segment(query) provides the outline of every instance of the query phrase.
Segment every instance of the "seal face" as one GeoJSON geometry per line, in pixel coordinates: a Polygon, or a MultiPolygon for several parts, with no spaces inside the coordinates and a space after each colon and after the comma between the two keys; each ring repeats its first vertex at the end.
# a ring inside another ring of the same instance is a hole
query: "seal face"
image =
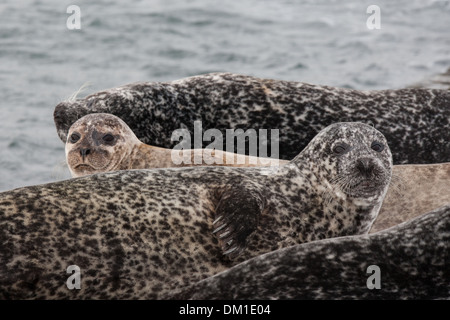
{"type": "Polygon", "coordinates": [[[339,123],[330,126],[319,133],[298,156],[289,163],[278,168],[197,167],[144,170],[128,170],[99,174],[38,186],[28,187],[0,193],[0,282],[0,294],[5,297],[28,298],[128,298],[133,297],[158,298],[172,290],[189,285],[251,258],[278,249],[310,241],[334,237],[367,233],[376,217],[388,186],[392,168],[391,152],[383,135],[370,126],[360,123],[339,123]],[[68,265],[76,265],[80,267],[86,285],[76,292],[61,289],[67,279],[61,276],[68,265]],[[346,183],[332,182],[344,175],[352,176],[346,183]],[[382,144],[384,148],[373,148],[374,141],[382,144]]]}
{"type": "Polygon", "coordinates": [[[130,160],[135,148],[138,148],[141,143],[125,123],[119,118],[109,114],[90,114],[80,119],[73,124],[69,131],[65,149],[67,162],[71,173],[73,177],[77,177],[89,174],[116,170],[127,169],[129,166],[130,160]]]}
{"type": "Polygon", "coordinates": [[[363,198],[369,203],[373,198],[378,198],[390,182],[392,162],[392,157],[385,138],[381,133],[366,125],[349,123],[332,125],[320,132],[314,139],[315,148],[307,148],[304,154],[298,155],[310,159],[310,163],[316,163],[310,169],[318,179],[326,182],[338,195],[343,194],[354,199],[363,198]]]}

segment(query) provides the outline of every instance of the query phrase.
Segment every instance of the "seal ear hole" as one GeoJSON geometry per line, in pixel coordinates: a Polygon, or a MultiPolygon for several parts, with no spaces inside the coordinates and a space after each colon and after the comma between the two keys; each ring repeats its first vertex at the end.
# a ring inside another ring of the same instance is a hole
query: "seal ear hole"
{"type": "Polygon", "coordinates": [[[374,141],[373,143],[372,141],[371,147],[374,151],[379,152],[383,151],[384,149],[384,144],[380,142],[376,141],[374,141]]]}
{"type": "Polygon", "coordinates": [[[80,134],[79,134],[75,132],[76,133],[72,133],[69,138],[69,142],[71,143],[75,143],[81,138],[80,134]]]}
{"type": "Polygon", "coordinates": [[[344,154],[350,151],[350,147],[348,144],[341,142],[342,143],[337,143],[332,149],[333,154],[337,155],[339,156],[344,154]]]}

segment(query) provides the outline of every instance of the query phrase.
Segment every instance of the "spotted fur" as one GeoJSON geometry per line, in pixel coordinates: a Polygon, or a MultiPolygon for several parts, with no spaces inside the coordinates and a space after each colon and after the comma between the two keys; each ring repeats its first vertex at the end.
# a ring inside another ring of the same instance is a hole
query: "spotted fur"
{"type": "Polygon", "coordinates": [[[278,168],[199,167],[121,171],[99,174],[38,186],[27,187],[0,193],[0,297],[17,299],[92,298],[111,299],[160,298],[169,291],[189,285],[255,256],[295,244],[333,237],[367,233],[375,219],[389,184],[392,167],[392,157],[383,135],[372,127],[361,123],[338,123],[323,129],[299,155],[288,164],[278,168]],[[66,269],[71,264],[81,268],[82,290],[68,290],[66,286],[66,269]],[[348,144],[347,151],[336,154],[336,144],[348,144]],[[381,152],[372,149],[373,140],[385,145],[381,152]],[[349,178],[347,184],[336,183],[342,175],[349,178]]]}
{"type": "MultiPolygon", "coordinates": [[[[180,166],[190,166],[195,164],[195,155],[194,150],[188,150],[190,154],[190,162],[177,165],[173,163],[171,156],[172,149],[159,148],[144,144],[138,140],[130,128],[119,118],[111,114],[93,114],[86,115],[78,120],[71,126],[66,144],[66,154],[68,165],[73,177],[116,170],[175,167],[180,166]],[[114,145],[109,145],[101,140],[102,136],[109,133],[115,136],[114,145]],[[74,143],[70,141],[73,133],[81,135],[80,139],[74,143]],[[83,159],[80,151],[87,148],[92,151],[83,159]],[[90,167],[84,166],[83,171],[77,169],[75,165],[88,163],[90,167]]],[[[371,232],[382,230],[408,220],[442,206],[450,201],[450,163],[443,163],[439,164],[399,165],[393,166],[393,179],[377,218],[372,227],[371,232]]],[[[215,150],[214,158],[208,157],[204,149],[195,150],[199,154],[202,161],[199,165],[211,164],[210,160],[214,160],[213,164],[236,166],[262,166],[259,157],[240,156],[244,161],[238,163],[237,154],[232,154],[232,161],[228,162],[229,153],[215,150]],[[207,164],[205,159],[209,160],[207,164]]],[[[282,165],[288,163],[285,159],[274,162],[282,165]]],[[[235,188],[234,193],[240,194],[239,188],[235,188]]],[[[234,198],[230,193],[229,197],[234,198]]]]}
{"type": "Polygon", "coordinates": [[[450,205],[446,205],[408,222],[374,234],[343,237],[311,242],[282,249],[253,258],[221,273],[185,288],[170,293],[164,298],[177,299],[395,299],[450,299],[450,205]],[[369,289],[366,282],[374,283],[369,279],[375,272],[367,268],[372,265],[378,266],[380,273],[380,288],[369,289]]]}
{"type": "MultiPolygon", "coordinates": [[[[320,130],[335,122],[356,121],[372,124],[385,135],[393,150],[394,164],[431,163],[450,162],[450,91],[446,90],[412,88],[393,90],[363,91],[288,81],[281,81],[228,73],[214,73],[168,82],[135,83],[95,93],[84,98],[73,101],[62,102],[55,107],[54,118],[58,134],[65,143],[69,128],[79,118],[90,113],[111,113],[120,117],[128,124],[142,142],[155,146],[171,148],[176,144],[170,138],[174,129],[185,128],[193,134],[194,120],[202,120],[203,130],[214,128],[221,130],[224,135],[226,129],[280,129],[279,153],[281,159],[290,160],[298,154],[320,130]]],[[[204,142],[204,147],[210,142],[204,142]]]]}

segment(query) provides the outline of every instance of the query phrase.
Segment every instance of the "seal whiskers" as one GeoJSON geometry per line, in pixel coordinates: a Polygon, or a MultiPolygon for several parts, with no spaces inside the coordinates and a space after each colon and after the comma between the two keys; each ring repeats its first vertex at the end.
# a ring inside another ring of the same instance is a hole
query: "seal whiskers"
{"type": "Polygon", "coordinates": [[[327,188],[324,192],[323,195],[324,199],[323,201],[325,206],[327,206],[333,201],[335,197],[337,192],[347,192],[349,189],[349,182],[346,176],[339,176],[330,180],[331,189],[327,188]]]}
{"type": "Polygon", "coordinates": [[[402,197],[405,190],[405,184],[406,182],[404,177],[399,174],[398,174],[396,170],[393,170],[391,181],[389,187],[389,192],[393,193],[395,197],[402,197]]]}

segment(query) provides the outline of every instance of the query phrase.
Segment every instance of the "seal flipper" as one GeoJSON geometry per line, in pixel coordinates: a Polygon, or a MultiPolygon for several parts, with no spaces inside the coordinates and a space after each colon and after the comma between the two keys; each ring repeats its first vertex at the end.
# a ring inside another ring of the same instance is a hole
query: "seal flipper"
{"type": "Polygon", "coordinates": [[[235,258],[245,249],[248,238],[256,229],[258,225],[260,215],[264,208],[265,200],[262,191],[250,182],[243,181],[237,182],[234,180],[228,183],[228,187],[221,193],[220,197],[215,209],[215,219],[213,223],[214,228],[213,233],[217,238],[222,247],[223,254],[231,258],[235,258]]]}

